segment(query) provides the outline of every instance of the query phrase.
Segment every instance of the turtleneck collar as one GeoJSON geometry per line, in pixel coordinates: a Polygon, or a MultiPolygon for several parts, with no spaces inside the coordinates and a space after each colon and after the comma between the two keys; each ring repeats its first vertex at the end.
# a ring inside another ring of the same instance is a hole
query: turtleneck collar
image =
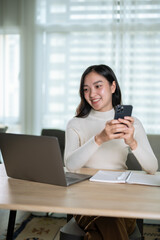
{"type": "Polygon", "coordinates": [[[103,118],[107,119],[111,119],[110,120],[114,118],[115,111],[113,107],[111,110],[104,112],[96,111],[93,109],[91,109],[89,116],[100,119],[105,119],[103,118]]]}

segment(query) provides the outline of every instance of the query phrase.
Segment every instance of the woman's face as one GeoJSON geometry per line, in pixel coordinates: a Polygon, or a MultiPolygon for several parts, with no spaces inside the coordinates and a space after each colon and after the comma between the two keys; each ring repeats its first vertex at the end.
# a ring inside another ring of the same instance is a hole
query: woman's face
{"type": "Polygon", "coordinates": [[[114,80],[112,84],[112,86],[106,79],[106,78],[95,72],[91,72],[85,76],[83,91],[84,89],[84,96],[86,100],[89,104],[94,110],[102,112],[110,110],[113,108],[112,103],[112,95],[115,91],[116,87],[116,84],[114,80]]]}

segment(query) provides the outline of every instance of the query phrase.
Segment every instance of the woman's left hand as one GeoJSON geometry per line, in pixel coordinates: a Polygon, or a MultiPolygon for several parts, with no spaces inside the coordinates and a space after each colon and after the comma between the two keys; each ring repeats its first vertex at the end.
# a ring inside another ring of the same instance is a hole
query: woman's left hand
{"type": "Polygon", "coordinates": [[[136,149],[137,145],[137,143],[135,139],[134,138],[134,128],[133,124],[134,122],[134,118],[132,117],[124,117],[124,119],[118,119],[119,122],[124,124],[128,127],[124,130],[124,135],[120,138],[123,138],[126,144],[129,145],[132,150],[136,149]]]}

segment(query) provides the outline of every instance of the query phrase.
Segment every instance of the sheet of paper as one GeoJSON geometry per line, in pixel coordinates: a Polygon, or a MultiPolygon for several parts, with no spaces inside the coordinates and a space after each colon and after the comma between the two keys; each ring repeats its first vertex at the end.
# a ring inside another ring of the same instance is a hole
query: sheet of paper
{"type": "Polygon", "coordinates": [[[107,171],[99,170],[95,175],[90,178],[90,181],[104,182],[115,183],[125,183],[126,181],[126,179],[130,173],[130,171],[123,172],[117,171],[107,171]]]}
{"type": "Polygon", "coordinates": [[[158,171],[155,175],[147,174],[147,173],[142,171],[138,172],[136,172],[132,171],[128,179],[127,178],[127,183],[132,184],[140,184],[145,185],[156,186],[160,186],[160,174],[158,171]]]}

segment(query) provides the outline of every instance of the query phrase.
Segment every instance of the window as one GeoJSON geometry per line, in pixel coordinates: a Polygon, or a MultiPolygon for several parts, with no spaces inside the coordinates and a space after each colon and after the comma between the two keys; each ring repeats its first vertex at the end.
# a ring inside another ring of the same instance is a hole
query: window
{"type": "Polygon", "coordinates": [[[39,0],[37,3],[37,26],[41,31],[43,36],[41,43],[43,51],[43,64],[44,68],[43,83],[43,100],[42,127],[55,127],[65,129],[66,124],[69,119],[74,116],[76,108],[79,102],[79,98],[78,93],[80,78],[84,70],[90,65],[103,63],[110,66],[115,71],[121,87],[123,98],[123,103],[128,104],[133,104],[134,108],[133,114],[141,120],[147,133],[160,133],[160,126],[159,122],[160,110],[159,106],[160,98],[160,48],[160,1],[155,1],[119,0],[115,1],[91,0],[58,0],[60,1],[39,0]]]}
{"type": "Polygon", "coordinates": [[[8,126],[10,131],[20,131],[20,92],[19,71],[19,56],[20,36],[17,34],[0,34],[0,89],[0,123],[2,123],[8,126]]]}
{"type": "Polygon", "coordinates": [[[7,125],[10,132],[20,132],[20,79],[19,81],[20,75],[20,27],[19,29],[20,21],[19,23],[20,18],[19,15],[20,9],[18,8],[20,1],[18,0],[13,1],[9,0],[1,0],[0,3],[0,124],[7,125]]]}
{"type": "Polygon", "coordinates": [[[4,0],[0,2],[0,123],[8,125],[10,132],[38,133],[45,127],[65,129],[68,120],[74,116],[79,100],[79,84],[82,73],[89,66],[93,64],[105,64],[110,66],[116,74],[122,91],[123,99],[123,103],[128,104],[132,104],[134,108],[133,114],[141,120],[147,133],[160,134],[160,120],[159,122],[160,110],[159,106],[160,98],[160,28],[160,0],[138,0],[36,0],[32,1],[4,0]]]}

